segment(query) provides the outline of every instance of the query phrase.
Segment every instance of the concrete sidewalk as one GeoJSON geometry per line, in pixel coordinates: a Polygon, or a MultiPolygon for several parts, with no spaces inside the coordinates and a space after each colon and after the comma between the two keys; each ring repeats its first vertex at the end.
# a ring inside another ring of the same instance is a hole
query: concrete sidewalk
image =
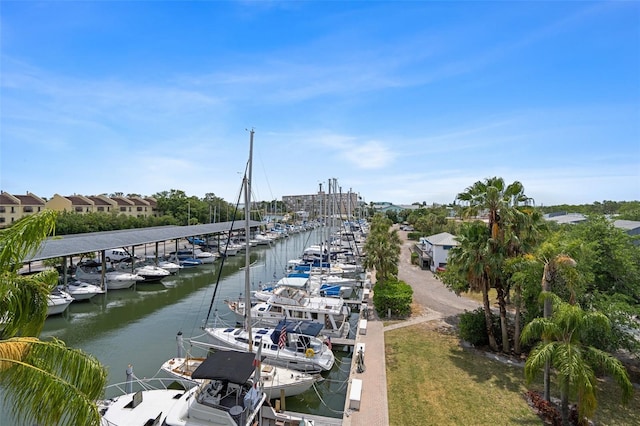
{"type": "Polygon", "coordinates": [[[345,413],[349,413],[343,417],[342,426],[388,426],[389,422],[386,371],[383,321],[370,315],[366,327],[366,334],[361,334],[360,326],[357,331],[356,338],[356,349],[360,343],[364,345],[364,371],[359,374],[355,360],[357,355],[357,348],[354,352],[354,360],[351,367],[349,383],[346,394],[345,413]],[[350,408],[351,404],[350,399],[354,380],[362,380],[362,385],[359,405],[359,409],[350,408]]]}

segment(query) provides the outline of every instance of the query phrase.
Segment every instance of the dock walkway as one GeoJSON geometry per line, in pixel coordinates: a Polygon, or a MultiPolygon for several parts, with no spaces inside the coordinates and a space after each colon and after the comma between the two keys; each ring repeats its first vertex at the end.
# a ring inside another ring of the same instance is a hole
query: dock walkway
{"type": "Polygon", "coordinates": [[[359,322],[355,340],[355,347],[346,396],[342,426],[389,426],[389,421],[385,353],[384,327],[382,321],[375,316],[375,311],[371,309],[365,323],[359,322]],[[363,348],[364,371],[360,372],[356,361],[359,348],[363,348]],[[351,400],[353,387],[360,388],[360,397],[358,401],[351,400]],[[360,327],[365,326],[364,330],[360,327]]]}

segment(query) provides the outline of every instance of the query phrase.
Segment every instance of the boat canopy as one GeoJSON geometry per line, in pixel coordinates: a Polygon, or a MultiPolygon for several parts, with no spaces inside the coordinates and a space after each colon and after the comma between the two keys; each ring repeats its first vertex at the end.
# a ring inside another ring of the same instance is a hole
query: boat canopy
{"type": "Polygon", "coordinates": [[[322,329],[324,325],[311,320],[303,320],[283,319],[276,325],[275,330],[271,335],[272,343],[278,343],[279,337],[283,327],[286,333],[290,333],[301,334],[309,336],[317,337],[322,329]]]}
{"type": "Polygon", "coordinates": [[[255,370],[254,363],[256,355],[250,352],[242,352],[227,350],[221,350],[211,354],[192,372],[192,379],[206,379],[227,381],[238,384],[245,384],[255,370]]]}
{"type": "Polygon", "coordinates": [[[306,286],[309,280],[309,274],[302,274],[296,275],[290,274],[290,275],[282,278],[278,281],[277,286],[284,286],[300,288],[306,286]]]}

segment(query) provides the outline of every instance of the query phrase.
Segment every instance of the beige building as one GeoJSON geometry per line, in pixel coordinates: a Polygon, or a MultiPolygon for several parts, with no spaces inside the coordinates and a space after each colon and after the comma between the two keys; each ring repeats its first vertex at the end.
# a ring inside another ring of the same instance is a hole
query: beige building
{"type": "Polygon", "coordinates": [[[0,190],[0,228],[8,226],[23,217],[42,211],[45,207],[45,201],[36,195],[29,193],[25,195],[13,195],[0,190]]]}
{"type": "Polygon", "coordinates": [[[359,199],[358,194],[353,192],[328,194],[320,190],[317,194],[283,196],[282,200],[288,211],[298,212],[296,213],[306,212],[310,218],[315,218],[334,215],[344,217],[351,216],[355,216],[359,205],[359,199]]]}
{"type": "Polygon", "coordinates": [[[25,216],[39,212],[45,209],[49,209],[61,212],[69,212],[81,214],[94,213],[100,213],[123,214],[134,217],[145,217],[158,216],[157,201],[151,197],[129,197],[119,196],[109,197],[105,195],[94,195],[88,196],[76,195],[64,196],[57,194],[47,201],[33,194],[20,195],[10,194],[0,190],[0,228],[8,226],[25,216]]]}

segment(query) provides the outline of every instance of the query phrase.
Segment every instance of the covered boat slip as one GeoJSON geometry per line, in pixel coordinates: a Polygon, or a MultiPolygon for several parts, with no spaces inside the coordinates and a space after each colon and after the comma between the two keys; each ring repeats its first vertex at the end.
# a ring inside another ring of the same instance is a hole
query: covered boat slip
{"type": "MultiPolygon", "coordinates": [[[[244,231],[244,221],[236,221],[184,226],[167,226],[98,232],[49,237],[35,254],[25,259],[25,263],[33,262],[51,258],[73,256],[81,253],[98,252],[111,249],[122,248],[130,248],[153,243],[157,245],[161,242],[203,235],[221,234],[231,231],[244,231]]],[[[250,221],[250,228],[258,227],[263,223],[256,221],[250,221]]]]}

